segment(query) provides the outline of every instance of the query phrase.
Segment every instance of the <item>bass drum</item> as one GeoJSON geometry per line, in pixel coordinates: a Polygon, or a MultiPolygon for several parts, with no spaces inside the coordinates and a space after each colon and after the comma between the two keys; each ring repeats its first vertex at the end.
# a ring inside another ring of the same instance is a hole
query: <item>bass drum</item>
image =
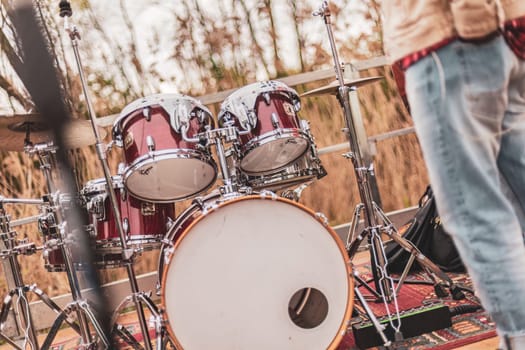
{"type": "Polygon", "coordinates": [[[340,239],[321,217],[300,204],[272,195],[243,195],[227,199],[218,196],[208,197],[207,201],[192,205],[181,217],[185,217],[168,234],[173,240],[173,244],[163,248],[164,260],[162,264],[161,302],[169,334],[178,349],[335,349],[343,337],[351,315],[353,300],[353,282],[349,260],[340,239]]]}

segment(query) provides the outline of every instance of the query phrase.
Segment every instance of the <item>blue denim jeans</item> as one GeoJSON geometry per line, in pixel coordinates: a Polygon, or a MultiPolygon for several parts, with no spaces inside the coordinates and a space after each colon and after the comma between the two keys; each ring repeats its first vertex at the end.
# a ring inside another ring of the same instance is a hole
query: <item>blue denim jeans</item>
{"type": "Polygon", "coordinates": [[[525,339],[525,254],[523,213],[525,208],[525,61],[519,60],[508,47],[501,36],[481,44],[466,43],[456,40],[414,64],[406,71],[406,87],[412,115],[443,225],[452,236],[471,277],[478,296],[496,324],[499,334],[516,340],[525,339]]]}

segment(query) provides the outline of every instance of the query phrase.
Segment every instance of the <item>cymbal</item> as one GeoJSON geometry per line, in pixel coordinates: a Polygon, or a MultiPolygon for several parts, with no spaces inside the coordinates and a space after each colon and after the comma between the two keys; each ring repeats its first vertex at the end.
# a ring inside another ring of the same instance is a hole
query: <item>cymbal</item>
{"type": "MultiPolygon", "coordinates": [[[[53,132],[38,114],[15,114],[17,115],[0,116],[0,150],[11,151],[23,151],[27,130],[30,130],[29,138],[33,144],[42,143],[47,143],[53,141],[53,132]]],[[[90,121],[86,120],[71,119],[65,127],[64,140],[66,148],[79,148],[91,145],[96,143],[96,139],[90,121]]],[[[105,130],[99,128],[100,137],[104,138],[107,134],[105,130]]]]}
{"type": "MultiPolygon", "coordinates": [[[[329,84],[309,91],[304,93],[300,95],[301,97],[308,96],[313,96],[325,94],[337,94],[340,85],[338,79],[329,84]]],[[[385,77],[379,76],[373,77],[368,77],[351,80],[345,80],[344,85],[350,87],[358,87],[372,83],[384,78],[385,77]]]]}

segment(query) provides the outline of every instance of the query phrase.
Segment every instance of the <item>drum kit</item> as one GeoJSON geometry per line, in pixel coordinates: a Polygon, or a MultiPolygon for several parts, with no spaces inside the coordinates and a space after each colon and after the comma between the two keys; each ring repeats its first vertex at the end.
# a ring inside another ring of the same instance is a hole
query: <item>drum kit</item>
{"type": "MultiPolygon", "coordinates": [[[[293,89],[277,81],[264,81],[241,88],[225,100],[221,107],[216,128],[210,111],[192,97],[176,94],[157,94],[130,103],[115,120],[112,130],[112,142],[123,150],[125,160],[109,184],[102,178],[87,181],[76,194],[57,193],[53,143],[35,115],[2,117],[0,133],[9,140],[0,146],[4,150],[24,150],[27,155],[37,155],[48,185],[46,197],[58,198],[56,206],[46,199],[27,200],[3,198],[0,204],[15,203],[40,205],[42,214],[30,218],[11,221],[3,208],[2,223],[4,243],[3,257],[9,257],[11,271],[17,278],[16,288],[25,288],[16,257],[41,252],[48,272],[68,272],[64,256],[71,255],[76,271],[83,271],[84,263],[68,250],[75,247],[64,243],[57,218],[72,199],[80,202],[89,222],[86,233],[92,241],[95,268],[105,269],[125,266],[131,259],[125,258],[107,188],[114,190],[127,245],[135,252],[160,248],[159,283],[162,309],[158,314],[177,348],[207,348],[224,340],[224,329],[213,327],[217,331],[204,337],[194,337],[195,328],[203,319],[218,324],[228,323],[228,332],[233,332],[226,349],[242,343],[241,348],[252,347],[253,342],[281,348],[291,340],[299,349],[315,343],[319,349],[335,341],[349,319],[353,289],[347,256],[343,245],[324,217],[296,202],[299,196],[287,198],[286,194],[325,175],[307,121],[299,119],[300,99],[293,89]],[[22,221],[27,222],[35,220],[44,241],[43,246],[18,242],[13,226],[22,221]],[[174,202],[193,198],[193,204],[175,218],[174,202]],[[219,176],[223,185],[203,196],[214,184],[219,176]],[[267,332],[275,328],[280,330],[269,342],[267,332]],[[215,145],[218,162],[214,160],[210,149],[215,145]],[[253,220],[269,218],[254,227],[253,220]],[[319,332],[311,331],[321,323],[319,332]],[[273,307],[283,309],[275,313],[273,307]]],[[[73,127],[69,135],[71,149],[89,145],[93,138],[85,138],[86,129],[73,127]]],[[[54,311],[63,312],[42,293],[38,292],[54,311]]],[[[5,303],[4,314],[12,303],[5,303]]],[[[30,340],[37,345],[34,333],[30,340]]],[[[24,323],[32,327],[29,317],[24,323]]]]}
{"type": "MultiPolygon", "coordinates": [[[[413,254],[429,270],[452,286],[450,279],[424,258],[414,253],[418,249],[404,241],[382,213],[371,197],[368,182],[371,166],[363,163],[351,109],[356,106],[347,98],[356,87],[377,81],[380,77],[344,81],[338,71],[338,81],[302,95],[336,94],[343,105],[356,173],[363,202],[356,211],[354,222],[359,221],[359,210],[364,209],[367,227],[360,236],[351,231],[346,246],[328,224],[327,218],[298,203],[302,189],[325,175],[308,122],[299,118],[300,95],[284,83],[273,80],[254,83],[238,89],[222,102],[216,121],[208,108],[192,97],[180,94],[156,94],[133,101],[113,120],[109,145],[101,146],[105,131],[97,126],[97,118],[91,113],[91,121],[73,121],[66,137],[67,148],[80,148],[96,143],[105,177],[88,181],[75,193],[60,193],[57,184],[61,175],[54,162],[55,147],[50,132],[40,125],[41,116],[33,114],[0,118],[1,150],[25,151],[28,156],[37,156],[47,184],[47,194],[41,199],[0,198],[1,255],[4,262],[4,272],[14,280],[14,287],[5,299],[0,314],[0,330],[5,323],[14,296],[25,302],[27,311],[19,314],[26,331],[26,342],[39,349],[37,336],[25,294],[32,291],[58,316],[41,349],[49,349],[63,321],[80,334],[84,349],[111,347],[112,337],[120,337],[123,342],[135,349],[153,349],[143,307],[151,311],[157,350],[170,346],[177,349],[306,349],[335,349],[346,331],[352,314],[354,297],[362,304],[388,346],[382,327],[367,306],[354,281],[362,282],[353,270],[351,261],[360,243],[368,238],[374,248],[372,262],[381,275],[377,278],[381,299],[389,303],[396,295],[386,271],[379,235],[385,233],[413,254]],[[125,304],[134,303],[142,333],[138,339],[115,321],[112,327],[114,333],[108,338],[95,313],[81,296],[76,274],[86,268],[69,237],[66,213],[72,202],[77,203],[89,220],[83,232],[91,242],[93,265],[98,269],[126,267],[132,292],[114,312],[114,320],[125,304]],[[23,280],[18,258],[40,252],[48,272],[67,272],[73,298],[73,307],[61,308],[35,285],[28,286],[23,280]],[[160,297],[160,305],[155,304],[148,293],[139,291],[134,270],[135,259],[145,250],[159,250],[157,293],[160,297]],[[18,239],[13,227],[36,221],[44,242],[41,246],[18,239]],[[40,215],[12,221],[3,206],[10,203],[40,206],[40,215]],[[115,175],[109,171],[106,153],[114,146],[121,147],[124,158],[115,175]],[[192,199],[191,205],[175,217],[175,202],[192,199]],[[75,321],[71,309],[78,313],[75,321]]],[[[325,1],[318,13],[324,18],[331,36],[328,7],[325,1]]],[[[8,337],[0,333],[0,337],[16,349],[26,349],[8,337]]],[[[76,51],[76,33],[69,31],[76,51]]],[[[333,50],[337,69],[341,67],[333,50]]]]}

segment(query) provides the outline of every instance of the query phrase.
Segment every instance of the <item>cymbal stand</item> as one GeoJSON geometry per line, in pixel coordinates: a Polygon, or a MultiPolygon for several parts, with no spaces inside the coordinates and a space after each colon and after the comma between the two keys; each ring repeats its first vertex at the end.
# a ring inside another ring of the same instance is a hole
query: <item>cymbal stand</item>
{"type": "MultiPolygon", "coordinates": [[[[44,247],[36,247],[34,243],[30,243],[24,240],[16,240],[16,232],[11,229],[13,227],[38,221],[41,217],[41,215],[11,221],[3,205],[8,203],[17,204],[40,205],[44,203],[43,200],[31,199],[15,199],[0,197],[0,245],[2,249],[0,252],[0,257],[4,264],[4,270],[8,280],[13,284],[7,296],[4,298],[0,312],[0,338],[16,349],[25,349],[28,343],[33,350],[38,349],[38,342],[29,304],[26,294],[30,292],[34,293],[42,302],[56,313],[59,314],[64,311],[35,284],[30,285],[26,285],[23,280],[20,267],[18,260],[18,255],[32,255],[38,250],[42,250],[44,247]],[[24,330],[25,340],[25,344],[21,347],[3,333],[2,331],[6,323],[9,311],[13,303],[13,296],[18,298],[16,305],[21,306],[25,311],[19,313],[24,330]]],[[[79,327],[74,323],[68,320],[68,324],[78,333],[80,333],[79,327]]]]}
{"type": "MultiPolygon", "coordinates": [[[[355,210],[351,228],[357,227],[360,211],[364,209],[366,228],[363,232],[369,237],[371,250],[371,260],[376,286],[384,303],[391,327],[395,330],[396,338],[403,338],[400,331],[401,321],[395,290],[393,286],[393,281],[388,275],[385,269],[387,262],[380,235],[384,228],[378,222],[371,189],[368,181],[368,177],[373,169],[371,165],[365,166],[359,141],[359,137],[352,113],[352,106],[349,97],[350,90],[344,83],[343,72],[338,57],[331,25],[331,14],[327,1],[323,1],[321,6],[313,15],[322,17],[327,30],[335,66],[336,76],[340,84],[337,96],[343,109],[346,128],[342,130],[348,135],[351,152],[345,156],[353,161],[355,175],[358,183],[358,188],[362,203],[358,204],[355,210]],[[392,301],[394,302],[395,321],[388,304],[392,301]]],[[[355,293],[383,341],[385,346],[391,346],[384,332],[384,328],[379,322],[371,310],[359,289],[357,282],[354,288],[355,293]]],[[[357,273],[353,273],[355,279],[361,281],[357,273]]],[[[349,251],[350,259],[354,253],[349,251]]]]}
{"type": "MultiPolygon", "coordinates": [[[[396,332],[396,337],[400,336],[400,327],[401,323],[397,301],[397,291],[394,287],[394,282],[387,272],[387,259],[381,235],[385,234],[412,255],[411,262],[416,259],[435,283],[439,277],[451,289],[453,296],[459,289],[441,269],[422,254],[416,246],[399,235],[398,231],[374,201],[370,184],[370,177],[373,172],[373,165],[370,159],[365,162],[361,142],[367,138],[363,133],[363,128],[359,127],[357,119],[360,115],[359,104],[356,87],[345,86],[342,67],[339,61],[334,38],[331,28],[330,13],[327,0],[322,5],[313,15],[323,17],[327,30],[335,66],[336,76],[339,82],[337,97],[342,107],[346,126],[344,130],[348,135],[351,152],[345,156],[352,160],[362,203],[358,204],[354,212],[352,223],[347,240],[347,250],[349,257],[353,258],[364,239],[368,238],[370,244],[371,262],[376,290],[374,295],[382,300],[386,308],[391,325],[396,332]],[[363,210],[365,227],[361,234],[355,235],[361,212],[363,210]],[[394,302],[396,321],[394,325],[389,307],[389,302],[394,302]]],[[[374,291],[364,281],[356,276],[358,281],[369,290],[374,291]]]]}
{"type": "MultiPolygon", "coordinates": [[[[30,155],[37,155],[40,162],[40,167],[43,171],[49,191],[43,198],[43,212],[38,219],[39,228],[45,239],[44,249],[60,249],[64,262],[65,270],[71,292],[72,301],[62,310],[48,298],[40,298],[58,314],[41,348],[47,350],[52,344],[62,323],[67,322],[82,338],[82,346],[87,349],[93,349],[96,345],[92,338],[89,323],[92,325],[101,342],[109,348],[109,342],[102,327],[99,323],[89,304],[83,299],[79,282],[77,277],[70,247],[74,244],[72,232],[67,223],[67,212],[71,206],[73,198],[60,192],[53,180],[53,155],[56,150],[52,143],[34,144],[30,141],[30,131],[26,136],[24,151],[30,155]],[[78,325],[71,321],[69,317],[72,312],[76,313],[78,325]]],[[[44,293],[35,288],[34,292],[39,296],[44,293]]]]}
{"type": "MultiPolygon", "coordinates": [[[[71,5],[68,1],[62,0],[59,5],[60,9],[60,16],[64,18],[64,27],[70,38],[81,82],[83,93],[85,97],[89,116],[95,137],[97,154],[101,164],[106,182],[106,189],[108,192],[111,205],[122,248],[122,254],[129,280],[132,296],[135,306],[144,342],[144,346],[146,350],[151,350],[152,346],[143,307],[143,302],[147,301],[145,306],[150,307],[155,304],[149,300],[149,296],[140,291],[136,275],[133,266],[133,260],[136,253],[134,249],[128,246],[123,226],[117,199],[112,183],[111,173],[108,165],[105,145],[102,141],[95,121],[96,116],[88,91],[86,78],[85,78],[78,47],[78,43],[80,36],[76,26],[70,24],[68,20],[72,13],[71,5]]],[[[155,316],[156,323],[162,322],[159,316],[155,316]]],[[[159,311],[151,309],[154,316],[159,311]]]]}

